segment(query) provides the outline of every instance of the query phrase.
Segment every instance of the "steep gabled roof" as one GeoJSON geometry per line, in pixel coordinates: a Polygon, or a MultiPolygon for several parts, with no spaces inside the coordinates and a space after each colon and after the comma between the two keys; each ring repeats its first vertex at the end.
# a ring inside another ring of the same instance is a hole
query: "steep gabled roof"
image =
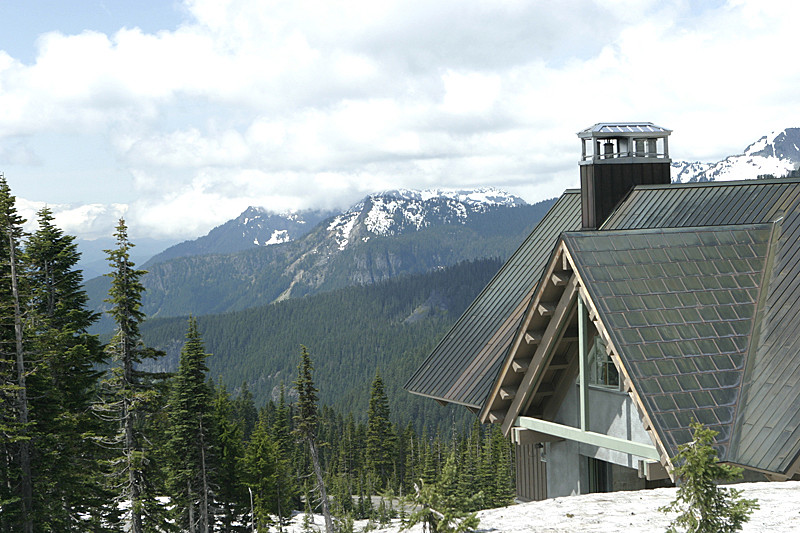
{"type": "Polygon", "coordinates": [[[690,424],[693,419],[718,432],[716,443],[722,460],[731,460],[730,446],[738,411],[742,404],[741,392],[747,360],[755,356],[754,331],[758,329],[759,297],[765,278],[773,229],[771,224],[668,229],[664,230],[624,230],[565,234],[564,240],[575,266],[622,365],[670,457],[677,453],[679,444],[691,441],[690,424]]]}
{"type": "Polygon", "coordinates": [[[580,191],[569,190],[562,195],[523,243],[481,293],[406,384],[405,388],[410,392],[442,401],[460,404],[477,409],[481,408],[496,377],[528,301],[539,280],[543,266],[547,260],[560,233],[566,230],[577,230],[581,227],[580,191]]]}
{"type": "MultiPolygon", "coordinates": [[[[674,454],[677,444],[688,439],[686,416],[693,416],[721,432],[718,441],[725,460],[765,471],[790,474],[800,470],[800,328],[800,179],[639,186],[633,189],[599,230],[568,235],[561,241],[575,249],[576,261],[592,278],[593,298],[607,303],[605,319],[624,353],[618,361],[631,371],[631,383],[656,425],[665,453],[674,454]],[[611,254],[633,236],[638,245],[616,259],[624,264],[596,266],[597,254],[611,254]],[[637,294],[601,293],[617,276],[628,276],[617,288],[636,290],[637,294]],[[674,254],[666,264],[648,264],[664,254],[674,254]],[[713,271],[690,273],[705,261],[713,271]],[[748,253],[738,239],[751,239],[748,253]],[[640,298],[642,309],[626,306],[640,298]],[[662,334],[676,336],[668,344],[662,334]],[[666,374],[674,364],[679,373],[666,374]],[[653,360],[656,348],[663,359],[653,360]]],[[[485,410],[487,416],[499,395],[507,394],[497,405],[508,410],[514,392],[506,387],[512,360],[511,346],[523,343],[530,352],[536,340],[526,339],[523,318],[535,305],[538,284],[546,266],[553,262],[557,234],[580,228],[579,194],[573,191],[566,193],[406,385],[412,392],[485,410]]],[[[574,349],[561,331],[556,343],[562,346],[557,367],[563,368],[574,349]]],[[[571,322],[575,314],[562,317],[571,322]]]]}

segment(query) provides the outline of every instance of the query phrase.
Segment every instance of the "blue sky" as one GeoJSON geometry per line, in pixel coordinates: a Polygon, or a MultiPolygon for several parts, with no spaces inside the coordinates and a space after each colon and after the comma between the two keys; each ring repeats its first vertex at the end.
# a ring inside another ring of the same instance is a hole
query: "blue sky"
{"type": "Polygon", "coordinates": [[[371,192],[400,187],[412,188],[496,186],[535,202],[576,185],[579,145],[575,132],[599,121],[648,120],[674,130],[670,143],[672,158],[712,162],[736,153],[767,132],[800,125],[800,64],[793,58],[800,2],[761,0],[694,2],[683,0],[565,0],[558,2],[511,0],[460,0],[346,1],[322,0],[12,1],[0,0],[0,166],[27,216],[46,203],[53,208],[60,226],[86,239],[109,235],[118,216],[126,216],[133,238],[193,239],[255,204],[278,211],[316,207],[345,208],[371,192]]]}

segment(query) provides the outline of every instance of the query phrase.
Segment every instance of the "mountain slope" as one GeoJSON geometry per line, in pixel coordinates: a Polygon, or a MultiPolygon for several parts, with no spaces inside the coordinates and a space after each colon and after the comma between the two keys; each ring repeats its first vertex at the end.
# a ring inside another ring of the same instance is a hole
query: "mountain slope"
{"type": "Polygon", "coordinates": [[[335,213],[330,211],[310,210],[281,214],[269,212],[262,208],[251,206],[236,218],[214,228],[206,235],[191,241],[186,241],[175,245],[152,257],[144,266],[145,267],[179,257],[212,254],[229,254],[260,246],[267,246],[296,240],[309,232],[323,219],[333,216],[335,213]]]}
{"type": "MultiPolygon", "coordinates": [[[[356,413],[366,413],[371,380],[379,367],[395,414],[403,413],[406,420],[436,420],[448,424],[453,412],[443,410],[438,404],[403,392],[402,383],[502,265],[497,259],[466,262],[440,270],[363,286],[356,286],[231,313],[198,317],[198,324],[208,352],[214,355],[208,359],[209,375],[226,383],[229,390],[234,390],[246,380],[258,406],[276,397],[280,383],[290,384],[295,377],[300,345],[308,346],[315,364],[315,384],[320,389],[320,402],[356,413]]],[[[141,329],[145,343],[165,350],[169,354],[160,364],[160,370],[174,370],[180,349],[184,342],[187,321],[185,317],[148,320],[141,329]]],[[[461,408],[456,414],[467,414],[461,408]]]]}
{"type": "MultiPolygon", "coordinates": [[[[266,247],[258,247],[233,254],[202,255],[183,257],[148,265],[149,273],[142,280],[146,290],[143,307],[147,316],[199,315],[239,310],[275,301],[358,284],[373,283],[407,273],[418,273],[455,264],[460,261],[485,257],[506,257],[514,250],[551,205],[553,200],[525,206],[520,199],[493,189],[476,191],[393,191],[370,196],[343,214],[318,224],[311,232],[295,241],[266,247]]],[[[101,279],[88,281],[87,289],[97,309],[106,291],[107,280],[101,279]]]]}
{"type": "Polygon", "coordinates": [[[742,154],[730,156],[716,163],[673,161],[671,174],[673,182],[717,181],[726,180],[756,179],[761,176],[782,177],[797,169],[800,164],[800,128],[787,128],[787,129],[764,136],[747,147],[742,154]]]}

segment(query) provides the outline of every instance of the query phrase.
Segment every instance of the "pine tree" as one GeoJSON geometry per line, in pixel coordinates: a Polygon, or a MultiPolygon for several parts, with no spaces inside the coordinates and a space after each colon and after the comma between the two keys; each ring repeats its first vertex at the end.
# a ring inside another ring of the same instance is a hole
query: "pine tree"
{"type": "Polygon", "coordinates": [[[184,346],[180,355],[178,370],[173,378],[167,410],[169,420],[167,445],[169,449],[168,484],[173,500],[178,523],[184,525],[189,532],[209,533],[212,519],[210,511],[212,497],[209,479],[212,462],[210,451],[212,439],[213,421],[210,411],[212,392],[206,381],[207,368],[205,349],[194,317],[190,317],[184,346]],[[199,514],[194,514],[196,508],[199,514]]]}
{"type": "Polygon", "coordinates": [[[661,508],[662,513],[677,511],[681,513],[672,522],[668,531],[674,533],[680,528],[685,528],[686,533],[731,533],[741,530],[743,524],[748,521],[752,512],[760,507],[756,500],[741,498],[741,490],[717,487],[717,481],[730,482],[741,478],[742,468],[718,463],[717,451],[710,445],[717,432],[703,427],[700,423],[694,421],[691,425],[694,439],[690,442],[679,446],[679,452],[672,461],[676,465],[675,474],[681,480],[676,499],[667,506],[661,508]]]}
{"type": "Polygon", "coordinates": [[[377,371],[372,384],[369,404],[366,447],[366,457],[369,469],[376,482],[376,489],[381,490],[387,486],[387,482],[393,470],[394,435],[391,424],[388,400],[384,390],[383,380],[377,371]]]}
{"type": "Polygon", "coordinates": [[[160,400],[154,381],[158,377],[137,368],[143,359],[158,357],[163,354],[147,348],[141,343],[139,325],[145,317],[141,309],[141,299],[144,288],[140,280],[146,271],[137,270],[129,255],[133,244],[129,241],[125,222],[121,218],[116,229],[116,248],[106,251],[112,271],[108,276],[112,279],[107,302],[111,304],[109,312],[116,325],[116,331],[106,350],[116,363],[109,376],[103,383],[105,393],[102,404],[95,409],[105,420],[119,424],[119,430],[114,439],[107,443],[116,450],[117,454],[110,462],[117,502],[125,502],[129,506],[127,513],[132,533],[139,533],[155,529],[164,523],[164,513],[153,492],[153,481],[145,437],[142,433],[147,412],[154,409],[160,400]]]}
{"type": "Polygon", "coordinates": [[[320,463],[316,440],[317,428],[319,420],[317,406],[317,390],[314,385],[312,376],[313,368],[310,356],[305,346],[301,346],[301,360],[298,366],[298,377],[294,383],[298,393],[298,399],[295,417],[295,433],[307,443],[317,481],[317,489],[319,493],[325,522],[326,533],[333,533],[334,531],[325,484],[320,463]]]}

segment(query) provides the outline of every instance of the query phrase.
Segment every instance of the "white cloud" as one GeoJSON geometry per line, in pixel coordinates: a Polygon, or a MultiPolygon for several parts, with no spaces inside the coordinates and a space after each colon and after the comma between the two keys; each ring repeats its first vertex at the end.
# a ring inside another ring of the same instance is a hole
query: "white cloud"
{"type": "Polygon", "coordinates": [[[154,233],[191,237],[233,217],[249,205],[272,207],[345,206],[372,191],[397,187],[496,185],[536,202],[577,183],[575,131],[604,120],[650,120],[675,130],[670,146],[674,158],[715,160],[740,150],[767,131],[800,124],[793,111],[800,108],[800,66],[792,58],[800,3],[734,0],[712,3],[619,0],[558,2],[423,0],[376,2],[280,0],[267,4],[250,0],[186,0],[189,19],[175,30],[148,34],[136,28],[68,35],[55,32],[39,36],[36,62],[25,65],[0,50],[0,163],[23,177],[35,164],[41,192],[27,197],[59,205],[62,182],[39,177],[60,170],[45,146],[59,137],[92,136],[99,138],[74,159],[86,161],[88,177],[98,148],[103,147],[117,164],[114,176],[129,176],[125,186],[97,177],[96,197],[86,198],[86,211],[71,207],[59,218],[78,231],[94,231],[121,212],[112,202],[129,204],[128,220],[154,233]]]}

